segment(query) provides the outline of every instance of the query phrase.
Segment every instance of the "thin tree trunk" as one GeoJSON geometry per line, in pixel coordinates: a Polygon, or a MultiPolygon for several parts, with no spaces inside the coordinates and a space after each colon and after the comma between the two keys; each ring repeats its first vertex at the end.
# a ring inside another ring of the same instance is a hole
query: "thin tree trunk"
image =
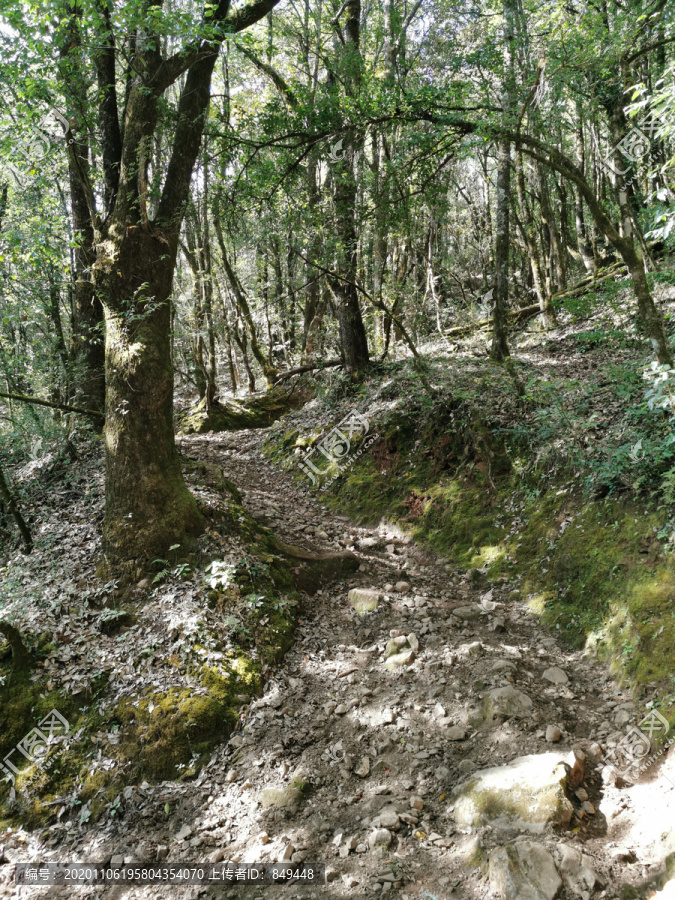
{"type": "Polygon", "coordinates": [[[31,533],[19,509],[18,505],[10,491],[8,485],[1,467],[0,468],[0,496],[15,520],[23,542],[25,551],[28,555],[32,552],[33,544],[31,533]]]}
{"type": "Polygon", "coordinates": [[[104,364],[103,308],[92,283],[92,271],[96,258],[95,235],[83,177],[87,178],[89,171],[89,143],[87,138],[82,136],[87,130],[83,112],[87,107],[87,84],[80,75],[84,70],[84,57],[81,46],[80,23],[81,11],[77,10],[68,16],[59,50],[59,65],[60,79],[67,98],[66,111],[71,124],[71,142],[69,156],[69,177],[73,231],[75,242],[74,258],[75,262],[72,323],[71,334],[72,346],[71,353],[76,379],[75,389],[76,399],[89,408],[103,410],[105,393],[104,364]],[[79,136],[72,140],[73,133],[79,136]]]}

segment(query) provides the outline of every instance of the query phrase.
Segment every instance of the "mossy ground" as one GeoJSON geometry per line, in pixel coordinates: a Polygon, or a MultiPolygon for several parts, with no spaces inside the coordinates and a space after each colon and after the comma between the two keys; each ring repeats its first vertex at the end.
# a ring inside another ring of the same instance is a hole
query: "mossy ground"
{"type": "MultiPolygon", "coordinates": [[[[115,799],[127,784],[195,777],[216,746],[235,729],[241,707],[262,693],[264,670],[282,658],[292,644],[300,598],[287,562],[275,549],[274,536],[245,514],[239,493],[217,467],[201,463],[187,466],[188,482],[216,489],[221,497],[216,509],[209,509],[209,529],[225,538],[234,533],[247,550],[223,582],[210,587],[203,575],[201,594],[205,611],[221,625],[219,631],[203,636],[221,652],[217,663],[204,662],[194,638],[186,634],[185,640],[194,644],[191,655],[160,660],[163,666],[190,677],[193,686],[162,691],[150,686],[111,704],[107,678],[100,678],[92,690],[73,696],[63,691],[48,690],[46,676],[41,675],[41,661],[55,646],[38,642],[33,648],[33,670],[12,675],[10,648],[0,649],[0,675],[5,677],[0,689],[0,758],[4,758],[46,714],[55,708],[69,723],[68,739],[52,748],[43,769],[16,753],[10,758],[17,762],[16,797],[10,798],[10,784],[0,790],[0,818],[29,827],[44,825],[59,809],[50,805],[68,793],[87,820],[94,820],[114,808],[115,799]],[[228,635],[227,645],[222,644],[223,625],[228,635]]],[[[194,554],[184,560],[158,561],[159,577],[170,579],[185,566],[206,573],[212,557],[194,554]]],[[[105,616],[123,630],[140,619],[144,601],[125,589],[120,616],[105,616]]]]}
{"type": "MultiPolygon", "coordinates": [[[[400,404],[395,413],[371,426],[381,437],[323,496],[327,504],[364,524],[393,521],[454,566],[464,569],[485,567],[487,578],[513,584],[546,626],[557,631],[572,647],[593,646],[614,672],[634,685],[637,693],[659,697],[671,721],[675,722],[675,564],[667,538],[669,510],[643,493],[626,491],[618,478],[618,489],[590,490],[573,465],[542,465],[541,428],[534,439],[524,428],[508,427],[459,392],[434,399],[400,404]]],[[[295,427],[284,432],[277,425],[266,451],[279,462],[303,440],[303,430],[295,427]]],[[[486,377],[495,378],[491,366],[486,377]]]]}

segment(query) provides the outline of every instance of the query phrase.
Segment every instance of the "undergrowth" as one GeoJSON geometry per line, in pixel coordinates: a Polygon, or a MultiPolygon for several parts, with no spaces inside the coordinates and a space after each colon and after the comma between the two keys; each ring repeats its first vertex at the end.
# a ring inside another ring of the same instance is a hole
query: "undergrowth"
{"type": "MultiPolygon", "coordinates": [[[[341,396],[369,416],[377,441],[323,494],[328,504],[364,524],[394,521],[456,567],[482,569],[488,577],[519,588],[534,613],[576,648],[588,644],[639,692],[657,696],[675,722],[675,611],[675,568],[673,559],[675,482],[675,448],[669,403],[654,378],[655,368],[624,348],[606,359],[606,345],[580,347],[577,338],[573,352],[595,355],[593,367],[580,373],[555,372],[551,367],[516,360],[509,371],[486,360],[454,359],[444,368],[438,359],[428,362],[438,390],[432,399],[423,389],[412,366],[399,363],[383,367],[360,385],[343,390],[334,376],[321,399],[324,410],[331,409],[341,396]]],[[[281,423],[273,430],[266,451],[303,477],[294,463],[293,453],[321,439],[323,432],[314,433],[310,442],[296,418],[293,429],[281,423]]]]}

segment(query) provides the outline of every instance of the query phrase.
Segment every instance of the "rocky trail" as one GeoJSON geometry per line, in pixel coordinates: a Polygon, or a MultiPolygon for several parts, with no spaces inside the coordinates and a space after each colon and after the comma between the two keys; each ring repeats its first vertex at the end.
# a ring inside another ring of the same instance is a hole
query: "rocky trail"
{"type": "Polygon", "coordinates": [[[631,786],[605,765],[606,754],[644,715],[599,664],[542,629],[513,585],[487,585],[480,572],[460,573],[415,545],[396,529],[358,527],[328,511],[263,458],[259,449],[264,431],[184,438],[180,449],[190,457],[216,462],[240,489],[248,512],[288,542],[312,550],[354,549],[361,561],[359,572],[306,598],[295,645],[269,679],[263,696],[242,712],[241,728],[216,753],[194,782],[126,787],[126,816],[47,852],[30,836],[3,846],[3,896],[14,895],[13,863],[32,860],[124,862],[189,861],[307,861],[327,864],[325,887],[224,885],[184,887],[20,887],[20,896],[240,897],[391,896],[406,900],[504,897],[513,900],[634,896],[621,890],[658,876],[672,845],[675,802],[675,760],[666,754],[631,786]],[[167,802],[178,811],[169,820],[163,811],[167,802]]]}

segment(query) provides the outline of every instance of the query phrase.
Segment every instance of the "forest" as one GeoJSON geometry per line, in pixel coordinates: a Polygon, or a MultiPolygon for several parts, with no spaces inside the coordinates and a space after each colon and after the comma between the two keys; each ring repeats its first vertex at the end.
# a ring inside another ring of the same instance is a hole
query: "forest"
{"type": "Polygon", "coordinates": [[[299,0],[2,0],[0,21],[0,896],[90,896],[399,897],[403,900],[675,899],[675,254],[675,7],[666,0],[299,0]]]}

